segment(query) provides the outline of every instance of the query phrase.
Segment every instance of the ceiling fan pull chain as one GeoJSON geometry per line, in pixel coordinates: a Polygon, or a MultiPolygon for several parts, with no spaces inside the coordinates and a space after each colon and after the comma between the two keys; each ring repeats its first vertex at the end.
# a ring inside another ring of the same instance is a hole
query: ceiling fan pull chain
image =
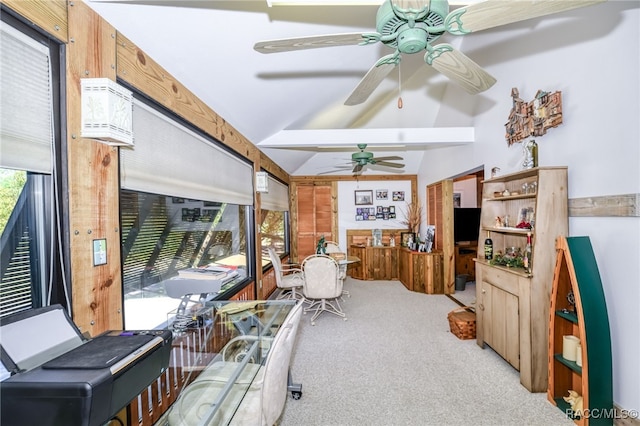
{"type": "Polygon", "coordinates": [[[399,82],[399,91],[398,104],[397,102],[398,109],[402,109],[403,107],[403,101],[401,95],[401,63],[398,64],[399,82]]]}

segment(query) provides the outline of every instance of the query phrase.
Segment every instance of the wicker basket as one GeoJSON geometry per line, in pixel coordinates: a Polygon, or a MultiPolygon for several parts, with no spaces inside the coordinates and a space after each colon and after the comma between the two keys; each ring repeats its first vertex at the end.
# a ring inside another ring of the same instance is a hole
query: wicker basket
{"type": "Polygon", "coordinates": [[[451,332],[460,339],[464,340],[476,338],[476,317],[474,308],[466,306],[457,308],[448,313],[448,319],[451,332]]]}

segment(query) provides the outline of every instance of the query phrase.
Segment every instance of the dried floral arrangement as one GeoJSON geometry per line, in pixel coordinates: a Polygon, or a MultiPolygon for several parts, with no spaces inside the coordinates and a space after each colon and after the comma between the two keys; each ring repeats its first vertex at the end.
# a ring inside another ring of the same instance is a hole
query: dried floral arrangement
{"type": "Polygon", "coordinates": [[[413,202],[406,202],[406,209],[404,212],[405,220],[401,222],[403,225],[407,226],[410,231],[419,234],[419,229],[421,221],[422,213],[422,207],[418,200],[413,202]]]}

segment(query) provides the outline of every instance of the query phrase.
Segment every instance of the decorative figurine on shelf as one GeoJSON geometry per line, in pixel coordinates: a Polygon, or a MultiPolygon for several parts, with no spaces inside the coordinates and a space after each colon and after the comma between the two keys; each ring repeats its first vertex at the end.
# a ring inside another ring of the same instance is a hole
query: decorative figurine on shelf
{"type": "Polygon", "coordinates": [[[317,245],[316,254],[326,254],[325,238],[324,235],[322,235],[317,245]]]}
{"type": "Polygon", "coordinates": [[[568,302],[569,302],[570,306],[569,308],[571,312],[576,312],[575,305],[575,296],[572,290],[570,290],[566,297],[568,302]]]}
{"type": "Polygon", "coordinates": [[[564,401],[571,405],[570,406],[574,416],[582,416],[584,410],[583,405],[583,397],[573,390],[569,390],[569,396],[563,397],[564,401]]]}
{"type": "Polygon", "coordinates": [[[389,245],[390,247],[394,247],[395,245],[395,234],[391,232],[389,240],[389,245]]]}

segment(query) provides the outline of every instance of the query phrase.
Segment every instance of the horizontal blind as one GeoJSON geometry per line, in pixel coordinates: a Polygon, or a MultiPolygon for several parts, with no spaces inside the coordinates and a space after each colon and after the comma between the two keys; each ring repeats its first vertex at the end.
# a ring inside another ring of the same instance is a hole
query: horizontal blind
{"type": "Polygon", "coordinates": [[[52,101],[49,52],[48,48],[5,23],[0,24],[0,167],[46,173],[52,173],[52,101]]]}
{"type": "Polygon", "coordinates": [[[289,202],[288,187],[270,176],[268,178],[268,192],[264,193],[261,193],[261,208],[266,210],[279,211],[289,211],[289,202]]]}
{"type": "Polygon", "coordinates": [[[252,167],[237,157],[217,147],[211,142],[172,119],[139,101],[134,99],[133,122],[134,148],[120,148],[121,164],[121,186],[125,189],[207,201],[215,201],[243,205],[253,205],[253,176],[252,167]]]}

